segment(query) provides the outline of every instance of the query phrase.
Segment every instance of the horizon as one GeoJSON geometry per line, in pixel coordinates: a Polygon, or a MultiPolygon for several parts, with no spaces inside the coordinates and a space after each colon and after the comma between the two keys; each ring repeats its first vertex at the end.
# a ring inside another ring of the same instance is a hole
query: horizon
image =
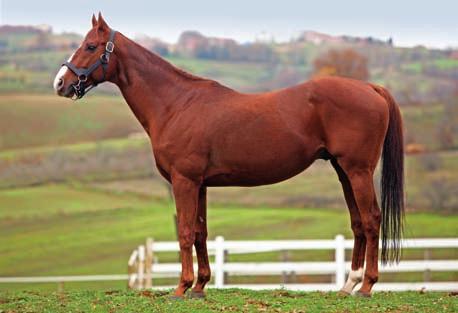
{"type": "Polygon", "coordinates": [[[50,25],[55,33],[71,32],[84,35],[89,31],[91,14],[100,11],[110,26],[130,37],[137,37],[141,35],[160,39],[168,43],[176,43],[182,31],[195,30],[209,37],[230,38],[242,43],[255,41],[260,38],[267,39],[271,38],[276,42],[288,42],[304,31],[310,30],[335,36],[372,37],[383,40],[392,38],[396,47],[408,47],[421,46],[444,49],[458,47],[458,30],[458,20],[452,15],[458,8],[458,4],[449,0],[439,0],[432,4],[415,3],[410,1],[398,3],[394,0],[386,0],[383,7],[374,10],[360,0],[353,0],[348,4],[324,2],[309,4],[294,0],[284,0],[281,5],[256,1],[245,3],[240,0],[234,0],[230,5],[222,3],[217,5],[208,0],[201,0],[194,3],[181,3],[177,0],[155,3],[138,0],[131,0],[128,6],[107,1],[100,1],[95,4],[87,0],[82,0],[80,5],[72,9],[71,14],[62,14],[64,7],[56,6],[55,1],[48,0],[32,3],[22,0],[0,0],[0,25],[36,25],[45,24],[50,25]],[[444,11],[444,7],[451,8],[444,11]]]}

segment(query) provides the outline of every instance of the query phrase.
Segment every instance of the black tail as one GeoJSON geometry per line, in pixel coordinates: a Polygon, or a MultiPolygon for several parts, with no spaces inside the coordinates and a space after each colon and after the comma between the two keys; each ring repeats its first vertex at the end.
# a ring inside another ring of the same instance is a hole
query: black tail
{"type": "Polygon", "coordinates": [[[403,136],[402,119],[399,108],[392,96],[386,89],[376,86],[376,91],[385,98],[389,106],[389,123],[383,146],[382,159],[383,163],[382,167],[381,188],[381,213],[382,217],[381,224],[382,249],[381,254],[381,260],[383,264],[390,262],[399,262],[401,255],[401,241],[403,233],[404,207],[404,153],[403,136]]]}

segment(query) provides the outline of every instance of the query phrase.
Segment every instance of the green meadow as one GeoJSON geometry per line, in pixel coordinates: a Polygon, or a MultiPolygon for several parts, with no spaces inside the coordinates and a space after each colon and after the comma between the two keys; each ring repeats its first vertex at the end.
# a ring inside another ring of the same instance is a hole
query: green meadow
{"type": "Polygon", "coordinates": [[[270,312],[313,313],[330,312],[328,313],[397,312],[434,313],[438,312],[449,313],[458,311],[458,301],[456,296],[451,293],[387,292],[373,294],[372,298],[342,297],[335,293],[310,293],[292,292],[284,290],[264,291],[254,291],[238,289],[229,289],[227,290],[209,290],[205,300],[188,299],[181,301],[172,301],[169,297],[169,292],[133,291],[85,291],[58,293],[51,294],[39,292],[13,292],[0,295],[0,310],[7,312],[173,312],[270,312]]]}
{"type": "MultiPolygon", "coordinates": [[[[1,190],[0,195],[0,276],[42,276],[63,275],[118,274],[126,273],[127,261],[132,250],[148,237],[153,237],[156,241],[175,240],[174,209],[171,202],[140,194],[129,192],[110,191],[82,185],[68,185],[61,184],[1,190]]],[[[229,205],[220,205],[210,202],[208,213],[210,240],[219,234],[228,239],[332,239],[338,233],[348,238],[352,237],[346,208],[336,209],[302,208],[229,205]]],[[[458,217],[426,213],[408,213],[406,233],[408,237],[453,237],[457,234],[458,217]]],[[[333,251],[323,251],[318,253],[303,252],[291,255],[292,260],[309,260],[332,259],[333,251]]],[[[65,288],[73,289],[106,287],[123,288],[126,282],[100,283],[68,283],[65,288]]],[[[0,290],[21,289],[40,289],[55,290],[56,284],[0,284],[0,290]]],[[[231,260],[248,260],[252,258],[279,261],[279,254],[269,253],[255,256],[233,256],[231,260]]],[[[432,253],[433,258],[453,257],[453,251],[441,250],[432,253]]],[[[159,262],[177,262],[177,255],[173,254],[159,255],[159,262]]],[[[406,258],[422,257],[421,253],[414,251],[406,254],[406,258]]],[[[448,275],[440,275],[436,278],[444,279],[448,275]]],[[[411,280],[423,278],[419,275],[411,280]]],[[[210,197],[214,196],[210,189],[210,197]]]]}

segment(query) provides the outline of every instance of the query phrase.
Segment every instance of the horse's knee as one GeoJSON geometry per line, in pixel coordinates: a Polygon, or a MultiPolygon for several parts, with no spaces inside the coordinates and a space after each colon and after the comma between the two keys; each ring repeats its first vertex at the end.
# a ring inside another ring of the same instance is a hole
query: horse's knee
{"type": "Polygon", "coordinates": [[[178,236],[180,249],[187,249],[192,248],[193,245],[195,241],[195,233],[193,232],[179,232],[179,234],[178,236]]]}

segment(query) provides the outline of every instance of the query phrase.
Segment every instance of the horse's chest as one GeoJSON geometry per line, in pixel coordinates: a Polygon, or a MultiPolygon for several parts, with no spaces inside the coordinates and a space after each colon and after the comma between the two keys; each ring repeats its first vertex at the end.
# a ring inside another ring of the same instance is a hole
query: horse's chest
{"type": "Polygon", "coordinates": [[[171,174],[170,176],[171,171],[171,167],[167,157],[163,152],[156,150],[153,145],[153,154],[155,162],[156,167],[161,175],[167,180],[170,182],[171,180],[171,174]]]}

